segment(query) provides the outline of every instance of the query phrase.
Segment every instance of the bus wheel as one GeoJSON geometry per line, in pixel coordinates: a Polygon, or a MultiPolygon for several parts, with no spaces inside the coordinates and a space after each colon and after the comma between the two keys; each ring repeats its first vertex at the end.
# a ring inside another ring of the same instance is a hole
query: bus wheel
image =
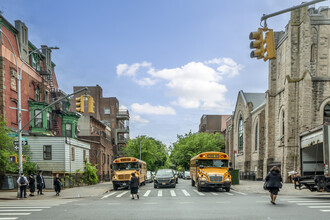
{"type": "Polygon", "coordinates": [[[200,184],[198,180],[196,180],[197,184],[197,189],[200,193],[202,190],[202,186],[201,188],[200,184]]]}
{"type": "Polygon", "coordinates": [[[115,184],[113,184],[113,189],[116,190],[118,189],[118,186],[115,184]]]}
{"type": "Polygon", "coordinates": [[[195,182],[192,178],[191,180],[191,185],[194,186],[195,186],[195,182]]]}
{"type": "Polygon", "coordinates": [[[226,188],[225,189],[226,192],[230,192],[230,187],[226,188]]]}

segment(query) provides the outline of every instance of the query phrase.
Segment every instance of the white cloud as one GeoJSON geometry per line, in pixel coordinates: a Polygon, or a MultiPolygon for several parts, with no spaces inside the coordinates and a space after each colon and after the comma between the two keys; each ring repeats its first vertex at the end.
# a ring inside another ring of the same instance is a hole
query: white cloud
{"type": "Polygon", "coordinates": [[[122,105],[118,108],[121,110],[128,110],[128,108],[124,105],[122,105]]]}
{"type": "Polygon", "coordinates": [[[142,86],[150,86],[156,84],[156,80],[154,80],[148,77],[146,77],[139,80],[137,79],[133,80],[138,84],[142,86]]]}
{"type": "Polygon", "coordinates": [[[131,65],[125,64],[121,64],[117,65],[116,69],[117,71],[117,75],[119,76],[123,75],[125,76],[129,76],[133,78],[135,78],[136,75],[139,69],[142,67],[146,68],[150,68],[151,67],[151,63],[145,61],[141,63],[135,63],[131,65]]]}
{"type": "Polygon", "coordinates": [[[240,70],[241,70],[245,67],[244,66],[236,63],[233,59],[229,58],[214,58],[214,59],[203,62],[206,64],[213,64],[220,65],[215,69],[222,75],[228,75],[228,77],[232,77],[238,75],[240,70]]]}
{"type": "Polygon", "coordinates": [[[176,112],[172,107],[160,106],[162,105],[152,106],[151,104],[147,103],[142,104],[136,103],[135,103],[131,105],[131,107],[132,111],[136,113],[143,114],[161,115],[175,115],[176,113],[176,112]]]}
{"type": "Polygon", "coordinates": [[[129,119],[134,122],[145,123],[149,123],[150,121],[141,117],[142,116],[136,115],[134,115],[129,119]]]}

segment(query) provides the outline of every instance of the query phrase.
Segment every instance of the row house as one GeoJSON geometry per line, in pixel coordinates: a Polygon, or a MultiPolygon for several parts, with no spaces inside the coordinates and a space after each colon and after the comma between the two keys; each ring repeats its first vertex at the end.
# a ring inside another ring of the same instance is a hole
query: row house
{"type": "MultiPolygon", "coordinates": [[[[125,147],[129,137],[129,111],[126,109],[119,109],[119,100],[115,97],[103,97],[103,91],[101,86],[97,85],[95,86],[88,86],[87,94],[93,97],[95,102],[95,109],[93,114],[85,112],[83,115],[92,116],[96,119],[102,122],[106,125],[111,128],[111,138],[114,158],[119,158],[117,157],[123,156],[123,147],[125,147]]],[[[81,95],[77,94],[71,100],[71,111],[75,111],[76,102],[75,99],[81,95]]],[[[74,86],[73,89],[74,92],[85,87],[81,86],[74,86]]]]}
{"type": "Polygon", "coordinates": [[[254,173],[259,178],[265,178],[270,168],[275,165],[281,168],[282,175],[287,182],[288,171],[296,171],[304,175],[309,168],[312,174],[314,168],[323,166],[322,155],[314,155],[321,159],[311,164],[309,160],[303,164],[300,159],[302,155],[308,156],[311,152],[317,152],[317,148],[323,145],[322,142],[301,146],[305,134],[312,130],[330,122],[330,14],[330,7],[310,8],[305,7],[291,12],[291,18],[284,31],[274,33],[276,50],[276,59],[269,61],[268,90],[264,93],[251,95],[242,91],[239,93],[234,113],[227,122],[226,147],[237,168],[247,175],[254,173]]]}
{"type": "Polygon", "coordinates": [[[218,133],[220,133],[224,135],[226,128],[226,121],[229,116],[230,118],[230,115],[207,115],[205,114],[201,117],[199,127],[199,132],[218,133]]]}
{"type": "MultiPolygon", "coordinates": [[[[19,68],[26,57],[26,62],[22,67],[21,90],[22,126],[26,125],[30,119],[40,112],[41,110],[54,101],[67,95],[59,89],[54,69],[56,64],[51,61],[51,55],[52,51],[45,46],[41,46],[42,50],[31,54],[29,53],[38,48],[28,40],[28,28],[22,21],[16,20],[14,26],[7,21],[1,14],[0,16],[0,27],[2,32],[0,36],[0,114],[7,122],[7,126],[14,136],[17,131],[18,123],[17,110],[12,108],[17,108],[18,100],[18,95],[17,76],[18,72],[15,61],[16,56],[19,68]]],[[[77,125],[80,115],[74,112],[69,111],[70,100],[66,99],[47,109],[38,116],[28,125],[24,129],[22,133],[27,139],[30,146],[31,160],[37,163],[46,175],[52,176],[56,173],[70,173],[78,169],[83,169],[83,154],[88,159],[90,144],[77,140],[77,125]]]]}

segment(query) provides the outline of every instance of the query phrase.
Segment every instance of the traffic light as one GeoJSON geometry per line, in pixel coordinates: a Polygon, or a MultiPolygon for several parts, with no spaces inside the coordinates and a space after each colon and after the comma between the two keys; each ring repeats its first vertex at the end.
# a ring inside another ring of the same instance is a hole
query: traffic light
{"type": "Polygon", "coordinates": [[[16,163],[14,164],[18,163],[17,159],[17,155],[11,155],[9,158],[10,163],[16,163]]]}
{"type": "Polygon", "coordinates": [[[256,50],[255,50],[250,53],[250,57],[253,58],[257,57],[259,59],[264,58],[264,49],[263,34],[263,30],[262,28],[258,28],[258,31],[250,33],[249,38],[251,40],[255,40],[250,43],[250,49],[252,49],[256,48],[256,50]]]}
{"type": "Polygon", "coordinates": [[[94,110],[94,102],[95,104],[94,100],[92,96],[88,96],[88,113],[90,113],[94,114],[95,113],[94,110]]]}
{"type": "Polygon", "coordinates": [[[265,33],[265,51],[264,61],[268,60],[269,59],[275,59],[276,57],[275,45],[274,38],[273,30],[272,29],[268,29],[268,32],[265,33]]]}
{"type": "Polygon", "coordinates": [[[81,97],[76,98],[76,112],[79,112],[84,113],[84,96],[79,96],[81,97]]]}

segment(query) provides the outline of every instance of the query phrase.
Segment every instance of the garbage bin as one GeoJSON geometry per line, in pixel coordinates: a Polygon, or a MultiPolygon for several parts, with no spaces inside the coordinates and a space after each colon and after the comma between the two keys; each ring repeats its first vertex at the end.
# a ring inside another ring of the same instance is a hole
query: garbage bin
{"type": "Polygon", "coordinates": [[[12,177],[13,176],[5,176],[2,182],[2,188],[0,189],[5,190],[9,190],[14,189],[14,181],[12,177]]]}
{"type": "Polygon", "coordinates": [[[232,183],[232,185],[236,185],[239,184],[240,175],[239,174],[239,170],[237,169],[230,171],[232,183]]]}

